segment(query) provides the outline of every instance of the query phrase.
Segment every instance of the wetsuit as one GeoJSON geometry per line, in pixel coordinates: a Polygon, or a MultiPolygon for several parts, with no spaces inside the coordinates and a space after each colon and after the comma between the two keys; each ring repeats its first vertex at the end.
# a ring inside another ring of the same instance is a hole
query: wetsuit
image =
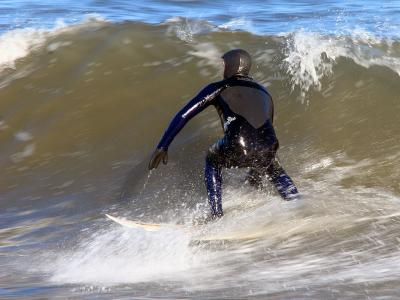
{"type": "Polygon", "coordinates": [[[212,83],[207,86],[175,115],[157,147],[158,150],[167,152],[169,146],[173,139],[189,120],[209,106],[214,105],[220,116],[224,131],[224,137],[211,147],[206,155],[205,179],[212,216],[222,216],[221,186],[222,180],[221,169],[233,167],[249,168],[249,183],[260,188],[263,176],[268,178],[275,186],[280,194],[284,199],[289,200],[297,196],[298,192],[293,182],[281,166],[275,155],[279,145],[273,126],[273,105],[272,98],[267,90],[248,76],[235,75],[221,81],[212,83]]]}

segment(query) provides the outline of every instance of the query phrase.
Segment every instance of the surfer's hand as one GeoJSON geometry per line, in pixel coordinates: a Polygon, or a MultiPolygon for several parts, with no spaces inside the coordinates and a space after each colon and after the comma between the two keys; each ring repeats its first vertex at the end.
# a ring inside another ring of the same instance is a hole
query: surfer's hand
{"type": "Polygon", "coordinates": [[[161,161],[165,164],[167,164],[168,160],[168,155],[167,150],[160,148],[162,149],[156,149],[152,155],[152,156],[149,163],[148,168],[150,170],[157,168],[159,164],[161,161]]]}

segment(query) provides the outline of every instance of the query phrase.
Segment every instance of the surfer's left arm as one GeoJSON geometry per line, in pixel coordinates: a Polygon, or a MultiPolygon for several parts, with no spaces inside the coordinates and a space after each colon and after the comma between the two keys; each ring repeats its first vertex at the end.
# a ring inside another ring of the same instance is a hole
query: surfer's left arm
{"type": "Polygon", "coordinates": [[[186,124],[192,118],[209,106],[216,97],[222,90],[224,87],[217,83],[211,83],[204,88],[177,113],[170,123],[162,138],[152,156],[148,167],[150,171],[151,170],[158,167],[159,164],[162,160],[165,165],[167,162],[168,154],[167,156],[168,147],[175,137],[186,124]]]}

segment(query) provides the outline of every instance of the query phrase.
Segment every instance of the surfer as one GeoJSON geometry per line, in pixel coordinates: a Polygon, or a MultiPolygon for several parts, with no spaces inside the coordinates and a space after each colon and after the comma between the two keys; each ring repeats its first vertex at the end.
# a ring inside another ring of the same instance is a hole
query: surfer
{"type": "Polygon", "coordinates": [[[224,132],[224,137],[211,146],[206,156],[205,173],[205,180],[212,217],[219,217],[223,216],[221,193],[222,176],[221,172],[222,168],[248,168],[248,182],[258,188],[262,188],[262,180],[265,176],[276,188],[283,199],[288,200],[296,198],[299,194],[297,189],[293,182],[282,167],[276,156],[279,145],[273,125],[274,109],[272,98],[268,90],[253,80],[249,75],[251,64],[251,56],[244,49],[236,49],[226,52],[222,57],[224,64],[224,79],[210,84],[205,87],[175,115],[153,154],[149,163],[149,170],[157,168],[160,162],[167,164],[168,156],[168,147],[175,137],[189,120],[209,106],[214,105],[219,114],[224,132]]]}

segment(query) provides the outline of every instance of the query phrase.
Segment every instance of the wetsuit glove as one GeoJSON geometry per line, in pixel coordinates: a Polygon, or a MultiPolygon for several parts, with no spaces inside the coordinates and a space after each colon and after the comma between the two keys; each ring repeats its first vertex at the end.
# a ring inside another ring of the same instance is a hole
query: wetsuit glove
{"type": "Polygon", "coordinates": [[[150,170],[157,168],[160,162],[163,161],[164,164],[167,164],[168,160],[168,155],[167,150],[166,150],[162,148],[158,148],[160,149],[156,149],[152,155],[152,156],[149,163],[148,168],[150,170]]]}

